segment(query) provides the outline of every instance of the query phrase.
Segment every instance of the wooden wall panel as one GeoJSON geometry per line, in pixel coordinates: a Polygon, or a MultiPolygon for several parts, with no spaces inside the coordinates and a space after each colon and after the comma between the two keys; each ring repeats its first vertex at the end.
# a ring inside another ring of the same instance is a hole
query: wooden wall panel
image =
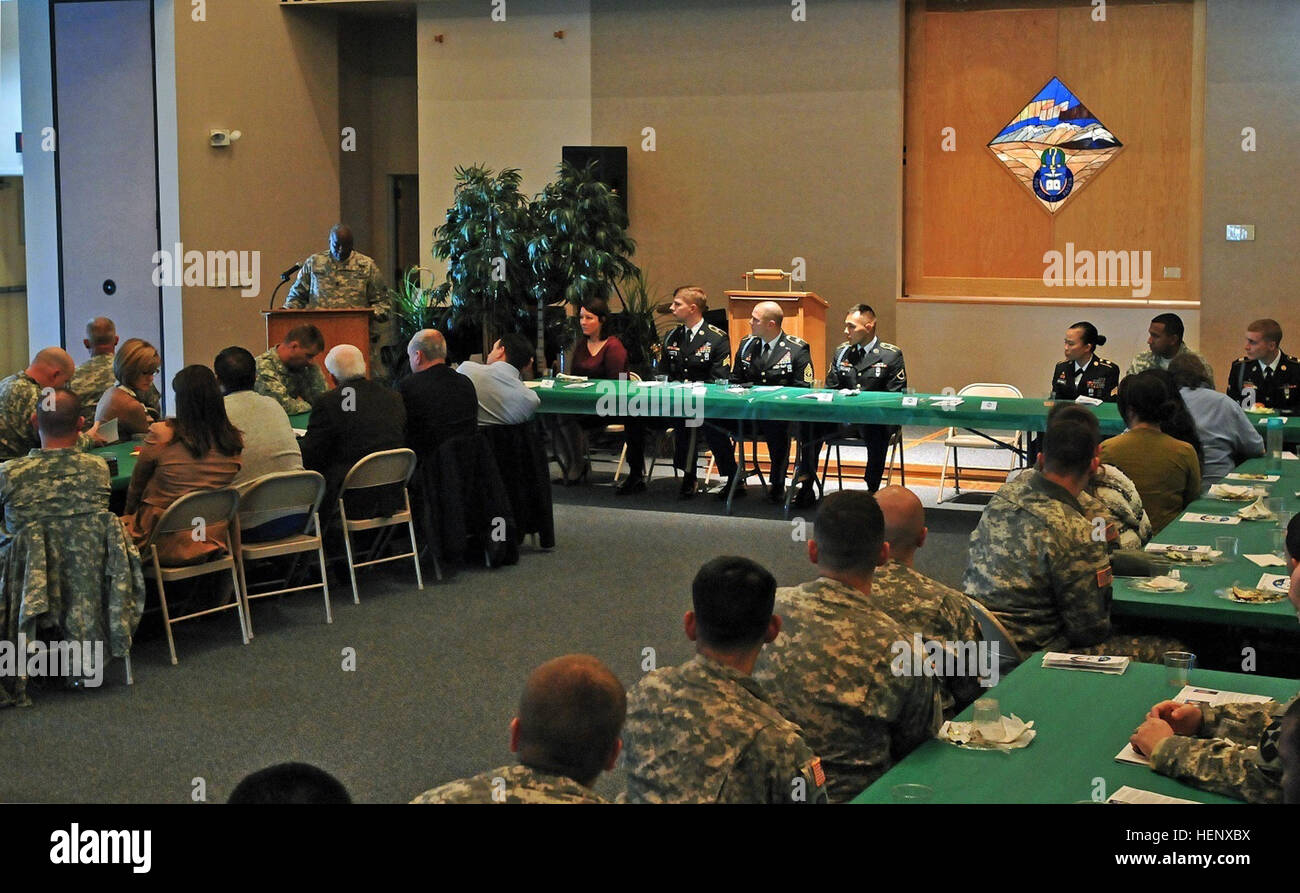
{"type": "Polygon", "coordinates": [[[1201,117],[1194,105],[1202,100],[1199,25],[1195,3],[1108,4],[1106,22],[1093,21],[1091,5],[1037,3],[1002,9],[991,3],[966,11],[916,0],[908,4],[907,36],[904,296],[945,296],[1090,301],[1198,302],[1199,296],[1201,117]],[[1055,215],[1048,214],[986,148],[988,140],[1053,76],[1059,77],[1126,146],[1114,159],[1055,215]],[[1064,251],[1068,242],[1078,250],[1151,252],[1150,294],[1134,296],[1132,286],[1048,287],[1043,283],[1044,251],[1064,251]],[[940,151],[944,127],[956,128],[957,151],[940,151]],[[1164,267],[1180,267],[1181,279],[1162,279],[1164,267]]]}

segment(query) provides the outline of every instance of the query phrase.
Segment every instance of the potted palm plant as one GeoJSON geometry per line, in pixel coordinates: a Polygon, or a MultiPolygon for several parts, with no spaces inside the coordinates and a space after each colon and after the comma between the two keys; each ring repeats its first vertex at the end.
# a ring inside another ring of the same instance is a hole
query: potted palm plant
{"type": "Polygon", "coordinates": [[[516,169],[506,169],[497,174],[481,165],[457,168],[453,206],[448,209],[445,222],[434,231],[433,256],[448,263],[445,281],[433,290],[430,303],[447,307],[442,321],[448,335],[470,326],[479,328],[484,353],[499,335],[522,329],[531,316],[533,274],[528,262],[533,224],[528,200],[520,192],[521,173],[516,169]]]}
{"type": "MultiPolygon", "coordinates": [[[[566,162],[560,165],[555,181],[547,185],[528,207],[534,228],[527,245],[527,258],[533,274],[532,293],[538,310],[557,303],[571,308],[561,347],[566,348],[577,335],[573,313],[591,296],[608,300],[615,293],[627,305],[618,283],[640,272],[630,259],[636,244],[626,233],[628,221],[621,196],[594,176],[595,161],[580,169],[566,162]]],[[[545,313],[537,312],[537,337],[539,368],[545,365],[545,313]]]]}

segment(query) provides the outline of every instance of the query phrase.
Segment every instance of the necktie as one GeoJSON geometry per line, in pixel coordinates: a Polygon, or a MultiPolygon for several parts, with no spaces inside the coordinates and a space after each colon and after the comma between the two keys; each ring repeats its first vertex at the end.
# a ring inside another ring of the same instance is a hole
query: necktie
{"type": "Polygon", "coordinates": [[[861,360],[865,352],[863,347],[860,345],[853,345],[848,352],[848,358],[851,363],[856,363],[861,360]]]}
{"type": "Polygon", "coordinates": [[[761,350],[760,355],[760,362],[766,363],[769,355],[770,349],[770,344],[764,343],[761,350]]]}
{"type": "Polygon", "coordinates": [[[1074,380],[1074,385],[1076,389],[1079,388],[1083,375],[1083,370],[1076,366],[1076,372],[1074,380]]]}
{"type": "Polygon", "coordinates": [[[1262,373],[1263,385],[1266,386],[1270,383],[1273,376],[1273,371],[1271,367],[1263,366],[1262,369],[1262,373]]]}

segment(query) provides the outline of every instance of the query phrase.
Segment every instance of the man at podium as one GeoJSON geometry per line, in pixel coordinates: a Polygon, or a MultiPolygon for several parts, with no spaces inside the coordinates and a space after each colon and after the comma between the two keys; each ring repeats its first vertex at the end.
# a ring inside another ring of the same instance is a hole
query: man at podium
{"type": "Polygon", "coordinates": [[[378,356],[382,325],[388,322],[390,311],[387,289],[377,264],[369,257],[353,250],[353,234],[347,225],[337,224],[329,232],[329,252],[313,254],[304,261],[283,305],[285,309],[307,309],[370,308],[374,315],[370,325],[371,355],[378,356]]]}

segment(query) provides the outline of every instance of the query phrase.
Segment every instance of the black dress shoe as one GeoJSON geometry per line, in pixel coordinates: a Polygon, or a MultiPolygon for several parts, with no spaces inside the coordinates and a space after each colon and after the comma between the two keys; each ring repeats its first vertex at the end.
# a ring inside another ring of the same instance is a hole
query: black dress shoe
{"type": "Polygon", "coordinates": [[[814,488],[810,485],[806,485],[800,489],[793,501],[794,506],[798,508],[809,508],[815,506],[817,502],[817,497],[814,488]]]}
{"type": "Polygon", "coordinates": [[[646,491],[647,486],[643,476],[630,477],[616,488],[616,495],[621,496],[625,496],[637,493],[642,493],[646,491]]]}
{"type": "Polygon", "coordinates": [[[697,476],[693,473],[688,473],[683,476],[679,491],[679,498],[684,499],[690,499],[696,495],[697,485],[697,476]]]}
{"type": "Polygon", "coordinates": [[[784,502],[785,491],[783,486],[779,485],[772,485],[769,489],[767,496],[767,501],[774,504],[780,504],[784,502]]]}

